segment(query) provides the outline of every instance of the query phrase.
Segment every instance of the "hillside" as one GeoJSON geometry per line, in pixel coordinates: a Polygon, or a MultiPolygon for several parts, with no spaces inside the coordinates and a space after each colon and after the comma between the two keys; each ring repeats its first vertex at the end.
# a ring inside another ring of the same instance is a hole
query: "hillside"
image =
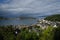
{"type": "Polygon", "coordinates": [[[7,20],[9,18],[1,17],[0,16],[0,20],[7,20]]]}
{"type": "Polygon", "coordinates": [[[20,17],[20,19],[35,19],[37,18],[31,17],[20,17]]]}
{"type": "Polygon", "coordinates": [[[54,21],[60,21],[60,14],[54,14],[56,15],[52,15],[45,18],[45,20],[54,21]]]}

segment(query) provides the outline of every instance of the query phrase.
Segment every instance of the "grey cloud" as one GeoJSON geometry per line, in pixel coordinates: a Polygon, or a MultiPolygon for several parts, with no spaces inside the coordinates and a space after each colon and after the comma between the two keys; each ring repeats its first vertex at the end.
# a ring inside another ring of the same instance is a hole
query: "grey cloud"
{"type": "Polygon", "coordinates": [[[60,11],[60,1],[58,0],[13,0],[11,1],[7,4],[0,4],[0,9],[7,11],[16,12],[16,13],[20,12],[29,13],[48,13],[48,14],[52,13],[50,14],[55,13],[60,11]],[[55,12],[50,12],[53,10],[55,12]],[[57,11],[56,12],[56,10],[57,10],[57,11]]]}

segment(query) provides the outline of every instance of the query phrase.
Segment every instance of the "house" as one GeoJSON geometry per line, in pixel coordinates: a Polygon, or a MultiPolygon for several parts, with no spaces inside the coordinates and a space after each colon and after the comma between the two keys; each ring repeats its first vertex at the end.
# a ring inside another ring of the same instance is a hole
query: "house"
{"type": "Polygon", "coordinates": [[[37,21],[36,25],[41,27],[43,29],[47,28],[48,26],[57,27],[57,26],[56,22],[54,22],[42,19],[43,20],[38,20],[38,23],[37,21]]]}

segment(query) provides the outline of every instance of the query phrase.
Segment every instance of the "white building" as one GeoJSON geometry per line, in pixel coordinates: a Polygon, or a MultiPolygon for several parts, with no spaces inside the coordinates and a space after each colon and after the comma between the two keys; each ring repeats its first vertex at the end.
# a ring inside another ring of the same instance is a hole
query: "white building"
{"type": "Polygon", "coordinates": [[[42,19],[43,20],[38,20],[38,23],[36,25],[41,27],[43,29],[49,26],[56,27],[57,27],[56,23],[54,22],[49,21],[42,19]]]}

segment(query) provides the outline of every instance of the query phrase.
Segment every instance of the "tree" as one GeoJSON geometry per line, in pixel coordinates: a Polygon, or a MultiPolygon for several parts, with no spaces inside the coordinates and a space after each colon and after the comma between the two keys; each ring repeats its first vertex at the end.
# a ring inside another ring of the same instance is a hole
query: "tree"
{"type": "Polygon", "coordinates": [[[54,34],[53,29],[54,28],[50,26],[44,30],[43,31],[42,35],[41,40],[53,40],[54,34]]]}
{"type": "Polygon", "coordinates": [[[54,40],[60,40],[60,27],[56,27],[58,28],[55,28],[54,33],[54,40]]]}

